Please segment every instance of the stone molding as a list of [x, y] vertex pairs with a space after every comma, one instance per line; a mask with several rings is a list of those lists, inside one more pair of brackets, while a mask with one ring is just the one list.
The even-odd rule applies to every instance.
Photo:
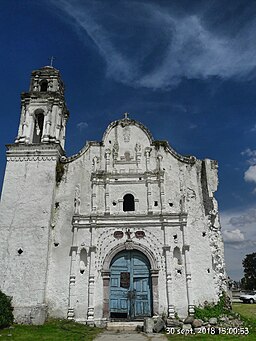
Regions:
[[[158, 275], [159, 269], [158, 269], [156, 260], [152, 252], [145, 246], [141, 244], [136, 243], [132, 241], [125, 242], [121, 244], [119, 244], [111, 249], [106, 256], [103, 263], [102, 271], [101, 271], [103, 276], [104, 275], [108, 272], [109, 272], [110, 264], [113, 258], [120, 252], [124, 250], [137, 250], [141, 252], [148, 258], [151, 268], [151, 274], [155, 275], [154, 276], [154, 277], [158, 277]], [[128, 246], [127, 244], [129, 244], [129, 248]]]
[[8, 162], [12, 161], [16, 162], [21, 161], [55, 161], [61, 157], [64, 153], [64, 152], [60, 145], [38, 144], [12, 144], [10, 145], [6, 145], [7, 149], [6, 153], [7, 161]]
[[74, 215], [72, 223], [73, 227], [80, 228], [89, 228], [93, 225], [99, 227], [115, 227], [119, 226], [136, 227], [160, 226], [164, 225], [173, 226], [186, 226], [187, 222], [187, 213], [182, 213], [158, 214], [150, 215], [144, 214], [130, 215], [123, 213], [118, 215], [104, 215], [100, 216], [86, 215]]

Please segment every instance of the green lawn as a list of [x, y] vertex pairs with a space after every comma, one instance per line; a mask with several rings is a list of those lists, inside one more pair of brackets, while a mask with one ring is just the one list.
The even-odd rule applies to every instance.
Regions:
[[[247, 341], [256, 341], [256, 304], [243, 304], [238, 303], [233, 305], [233, 311], [239, 313], [244, 318], [246, 322], [246, 326], [249, 331], [249, 335], [234, 335], [236, 334], [225, 335], [221, 334], [221, 335], [200, 334], [194, 335], [176, 335], [178, 334], [168, 336], [170, 341], [175, 341], [188, 340], [186, 341], [197, 339], [210, 341], [213, 340], [236, 340], [241, 339]], [[232, 330], [229, 331], [232, 332]]]
[[[13, 327], [2, 330], [0, 330], [0, 341], [77, 341], [92, 341], [103, 329], [89, 327], [81, 324], [63, 320], [52, 320], [41, 326], [14, 325]], [[234, 312], [238, 312], [245, 318], [247, 326], [249, 330], [249, 334], [245, 336], [243, 335], [212, 335], [208, 334], [188, 335], [169, 335], [168, 337], [170, 341], [193, 340], [193, 339], [206, 340], [236, 340], [241, 339], [247, 341], [256, 341], [256, 304], [234, 304], [233, 307]]]
[[85, 326], [85, 325], [64, 320], [53, 320], [46, 323], [42, 326], [20, 325], [14, 325], [13, 327], [2, 330], [0, 330], [0, 341], [38, 341], [90, 341], [94, 339], [102, 330], [102, 329]]

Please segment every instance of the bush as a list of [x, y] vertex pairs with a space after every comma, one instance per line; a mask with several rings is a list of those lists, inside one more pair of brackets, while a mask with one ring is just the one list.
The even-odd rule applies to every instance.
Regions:
[[205, 318], [210, 319], [208, 318], [214, 317], [218, 318], [222, 315], [231, 314], [231, 309], [230, 300], [228, 296], [227, 296], [225, 292], [223, 292], [219, 299], [218, 303], [217, 304], [205, 302], [204, 306], [195, 307], [195, 318], [204, 320], [203, 319]]
[[13, 315], [13, 309], [11, 303], [11, 297], [6, 296], [5, 294], [0, 291], [0, 329], [10, 326], [13, 322], [14, 318]]

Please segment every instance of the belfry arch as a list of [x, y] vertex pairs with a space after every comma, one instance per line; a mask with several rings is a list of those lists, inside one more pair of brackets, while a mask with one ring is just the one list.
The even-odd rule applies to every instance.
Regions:
[[110, 250], [110, 251], [106, 256], [103, 263], [102, 273], [103, 281], [103, 318], [110, 318], [110, 299], [109, 295], [110, 291], [110, 268], [112, 260], [119, 254], [123, 251], [127, 250], [128, 251], [139, 251], [148, 261], [150, 268], [150, 274], [152, 298], [152, 314], [154, 315], [159, 313], [158, 308], [159, 304], [158, 285], [158, 274], [159, 270], [154, 256], [150, 250], [146, 247], [129, 241], [119, 245]]

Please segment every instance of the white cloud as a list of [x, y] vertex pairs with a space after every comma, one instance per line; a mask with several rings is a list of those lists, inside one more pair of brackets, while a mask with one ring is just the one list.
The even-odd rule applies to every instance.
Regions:
[[231, 277], [232, 278], [237, 280], [243, 277], [243, 272], [242, 261], [246, 254], [251, 254], [249, 253], [255, 252], [256, 242], [256, 232], [255, 228], [256, 220], [256, 209], [253, 208], [235, 212], [231, 211], [221, 212], [220, 215], [222, 228], [222, 232], [225, 246], [225, 258], [228, 272]]
[[[244, 180], [247, 182], [251, 182], [256, 183], [256, 150], [252, 150], [249, 148], [246, 149], [246, 150], [241, 153], [241, 154], [249, 157], [249, 159], [247, 161], [250, 165], [248, 169], [245, 171], [244, 176]], [[251, 192], [254, 194], [256, 194], [256, 188], [253, 188], [255, 189]]]
[[[107, 75], [118, 81], [136, 87], [140, 86], [152, 88], [164, 88], [176, 85], [184, 78], [189, 79], [205, 79], [212, 76], [216, 76], [225, 79], [233, 78], [246, 79], [255, 77], [256, 55], [255, 33], [256, 29], [256, 18], [250, 20], [231, 35], [218, 34], [208, 27], [201, 13], [191, 15], [183, 13], [176, 14], [167, 7], [163, 8], [157, 4], [132, 1], [125, 1], [121, 4], [127, 15], [123, 16], [117, 12], [118, 5], [114, 8], [100, 1], [96, 2], [64, 0], [51, 1], [73, 20], [72, 22], [85, 37], [84, 40], [87, 45], [89, 36], [106, 62]], [[153, 35], [143, 35], [140, 30], [136, 33], [130, 34], [129, 29], [113, 31], [110, 20], [114, 18], [122, 23], [127, 22], [127, 27], [140, 24], [139, 28], [143, 27], [144, 31], [154, 27]], [[148, 64], [148, 57], [156, 51], [158, 55], [154, 63]], [[135, 49], [129, 47], [136, 39], [140, 40]], [[162, 42], [162, 49], [158, 48], [158, 42]]]
[[241, 155], [244, 155], [249, 157], [249, 159], [247, 160], [249, 164], [254, 165], [256, 162], [256, 150], [252, 150], [249, 148], [248, 148], [242, 152]]
[[244, 180], [247, 182], [255, 182], [256, 184], [256, 165], [252, 166], [251, 165], [248, 169], [244, 174]]
[[80, 131], [81, 131], [87, 128], [88, 127], [88, 123], [86, 122], [80, 122], [76, 125], [77, 127]]
[[237, 227], [235, 226], [243, 227], [243, 226], [251, 224], [256, 223], [256, 209], [249, 209], [243, 212], [244, 213], [234, 215], [230, 218], [229, 222], [231, 225]]
[[244, 241], [245, 238], [244, 235], [239, 229], [234, 229], [236, 230], [228, 231], [223, 231], [223, 235], [224, 241], [228, 243], [232, 243]]

